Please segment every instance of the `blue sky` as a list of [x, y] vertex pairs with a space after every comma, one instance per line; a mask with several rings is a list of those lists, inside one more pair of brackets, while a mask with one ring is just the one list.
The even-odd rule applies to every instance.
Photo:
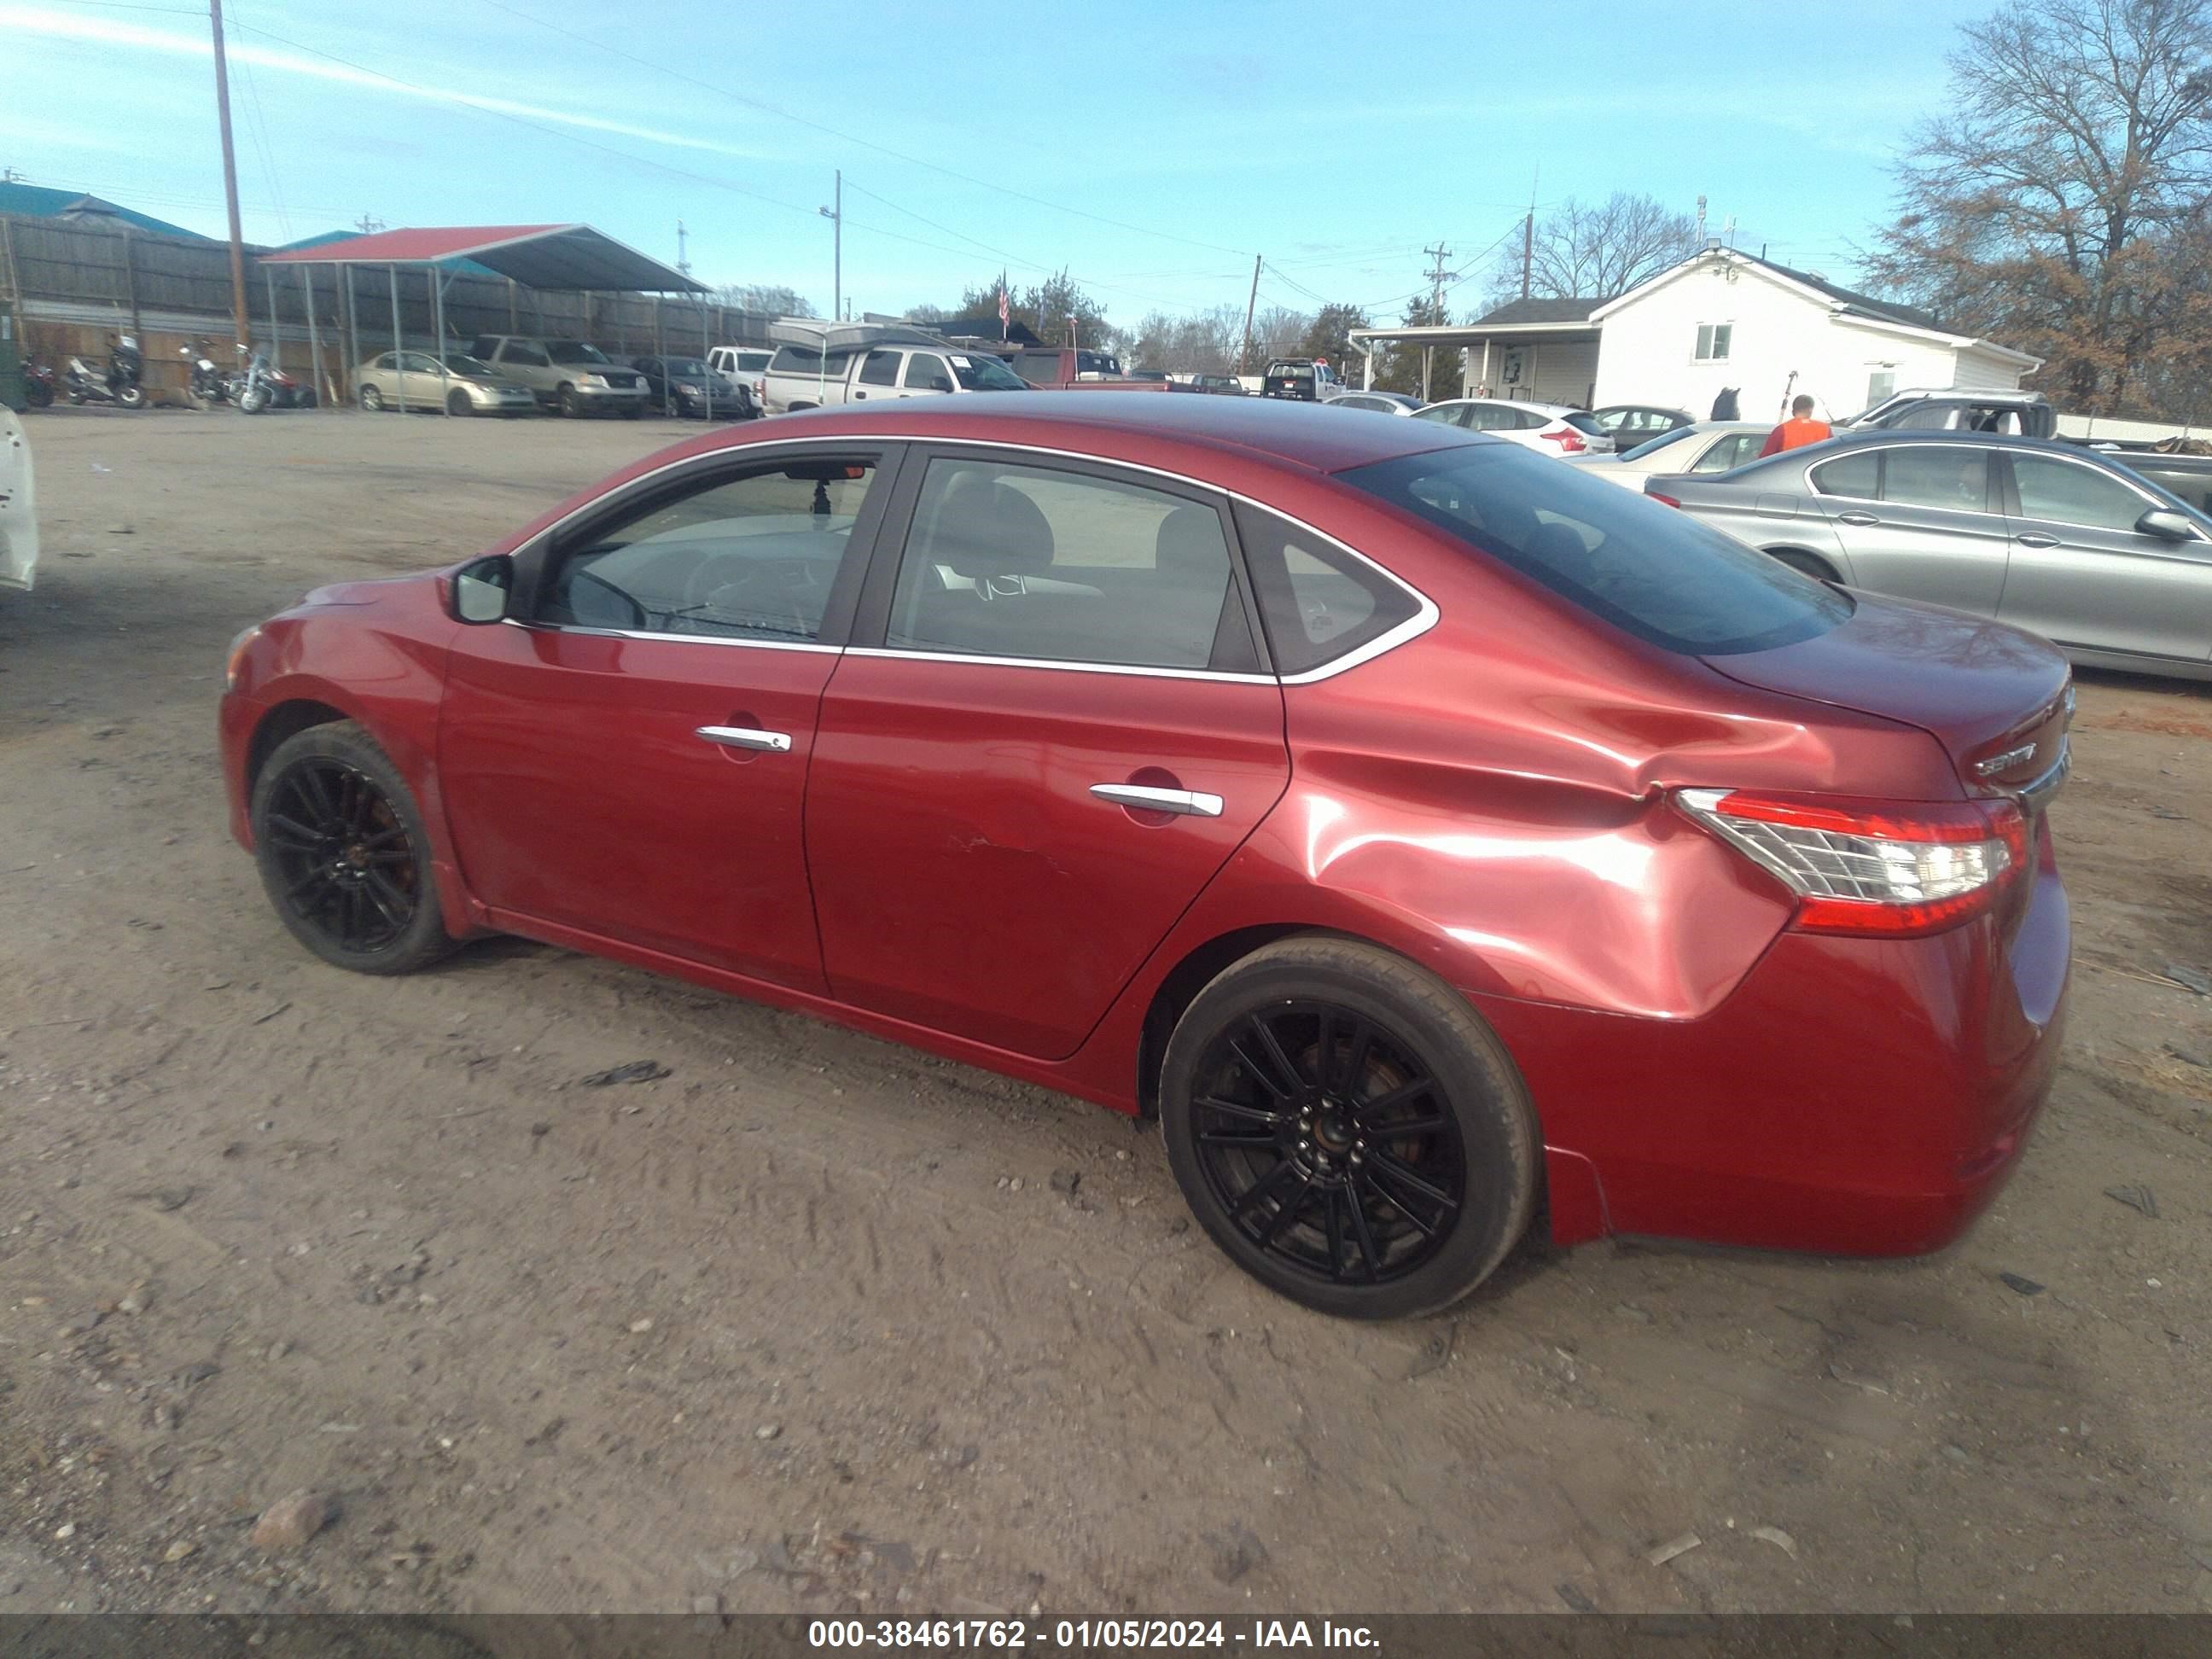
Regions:
[[[1705, 0], [1632, 5], [1123, 3], [750, 5], [714, 0], [621, 5], [563, 0], [386, 0], [358, 8], [294, 0], [227, 0], [240, 185], [249, 240], [286, 241], [371, 215], [392, 225], [582, 221], [671, 261], [683, 220], [695, 273], [707, 280], [789, 283], [829, 310], [832, 169], [845, 170], [844, 289], [858, 311], [955, 300], [963, 283], [1008, 266], [1017, 284], [1066, 264], [1127, 325], [1146, 312], [1244, 302], [1255, 252], [1267, 256], [1261, 300], [1310, 310], [1317, 295], [1395, 316], [1441, 238], [1469, 279], [1455, 295], [1456, 316], [1480, 299], [1486, 251], [1513, 246], [1522, 207], [1636, 190], [1690, 210], [1704, 193], [1713, 234], [1734, 216], [1737, 246], [1841, 278], [1892, 191], [1887, 167], [1913, 121], [1938, 105], [1958, 23], [1988, 11], [1990, 0], [1861, 0], [1800, 7]], [[14, 94], [0, 114], [0, 162], [37, 183], [85, 189], [216, 235], [223, 223], [205, 15], [185, 1], [0, 0]]]

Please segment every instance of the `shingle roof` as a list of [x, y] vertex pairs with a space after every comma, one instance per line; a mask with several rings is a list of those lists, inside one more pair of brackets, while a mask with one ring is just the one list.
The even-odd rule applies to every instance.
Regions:
[[1819, 275], [1741, 253], [1740, 257], [1811, 288], [1833, 300], [1842, 302], [1847, 311], [1876, 319], [1896, 322], [1920, 328], [1938, 329], [1942, 327], [1932, 312], [1889, 301], [1840, 286]]
[[212, 240], [197, 233], [78, 191], [8, 181], [0, 183], [0, 213], [28, 217], [58, 219], [77, 215], [97, 220], [112, 218], [146, 232], [199, 241]]
[[1483, 324], [1569, 323], [1587, 321], [1592, 311], [1605, 301], [1596, 298], [1554, 298], [1532, 297], [1512, 301], [1478, 319]]

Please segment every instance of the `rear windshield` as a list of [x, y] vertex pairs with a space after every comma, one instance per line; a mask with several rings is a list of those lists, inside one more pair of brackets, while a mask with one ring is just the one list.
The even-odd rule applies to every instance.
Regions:
[[826, 354], [817, 348], [799, 345], [786, 345], [779, 349], [769, 366], [769, 372], [840, 378], [845, 372], [852, 354], [846, 351], [831, 351]]
[[1310, 380], [1315, 377], [1315, 370], [1312, 365], [1278, 362], [1270, 364], [1267, 371], [1267, 379]]
[[1642, 641], [1686, 655], [1729, 655], [1774, 648], [1828, 632], [1852, 614], [1849, 599], [1680, 513], [1530, 450], [1502, 443], [1470, 443], [1345, 471], [1343, 481], [1430, 524]]
[[1607, 429], [1592, 415], [1579, 410], [1563, 415], [1559, 417], [1564, 422], [1586, 434], [1594, 435], [1607, 435]]
[[1642, 442], [1626, 451], [1622, 458], [1626, 460], [1652, 454], [1668, 446], [1680, 442], [1693, 435], [1693, 428], [1681, 427]]

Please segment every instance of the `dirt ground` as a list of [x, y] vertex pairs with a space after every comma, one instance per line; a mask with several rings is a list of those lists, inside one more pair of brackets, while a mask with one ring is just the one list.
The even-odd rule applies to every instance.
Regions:
[[[224, 826], [212, 722], [227, 641], [315, 583], [445, 562], [676, 433], [671, 425], [89, 411], [31, 416], [46, 546], [36, 593], [0, 592], [0, 1609], [1134, 1611], [1635, 1610], [2198, 1610], [2212, 1608], [2212, 1001], [2165, 975], [2212, 966], [2212, 690], [2085, 674], [2073, 781], [2053, 811], [2078, 916], [2073, 1018], [2063, 1078], [2026, 1161], [1988, 1218], [1939, 1258], [1879, 1265], [1616, 1244], [1522, 1255], [1475, 1302], [1443, 1320], [1378, 1329], [1311, 1317], [1245, 1279], [1188, 1224], [1152, 1132], [1087, 1105], [580, 956], [496, 940], [411, 980], [370, 981], [319, 965], [283, 934]], [[301, 1550], [267, 1556], [248, 1541], [256, 1514], [300, 1487], [334, 1496], [339, 1517]], [[585, 1075], [641, 1058], [669, 1068], [658, 1082], [588, 1088]]]

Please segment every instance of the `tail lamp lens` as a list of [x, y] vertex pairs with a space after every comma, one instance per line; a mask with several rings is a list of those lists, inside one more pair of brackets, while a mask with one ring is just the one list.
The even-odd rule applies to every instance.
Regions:
[[1686, 814], [1785, 884], [1800, 899], [1794, 925], [1802, 931], [1899, 937], [1941, 932], [1989, 908], [2008, 879], [2027, 866], [2027, 825], [2020, 807], [2010, 800], [1902, 803], [1709, 789], [1680, 791], [1675, 799]]
[[1678, 498], [1656, 490], [1647, 489], [1646, 494], [1649, 498], [1668, 507], [1680, 508], [1681, 504]]
[[1539, 432], [1540, 436], [1558, 445], [1563, 453], [1577, 453], [1583, 452], [1586, 447], [1581, 434], [1572, 427], [1563, 424], [1557, 428]]

